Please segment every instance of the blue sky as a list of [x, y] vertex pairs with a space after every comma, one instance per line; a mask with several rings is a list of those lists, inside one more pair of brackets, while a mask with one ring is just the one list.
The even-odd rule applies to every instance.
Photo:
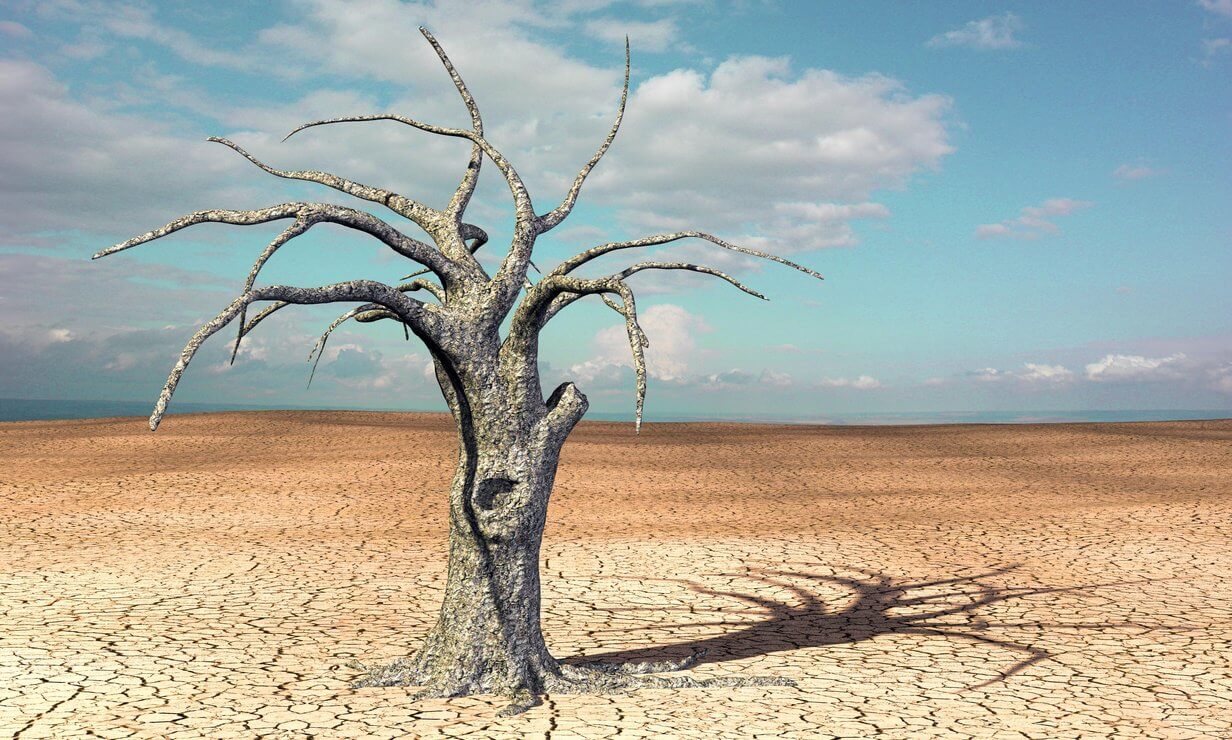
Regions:
[[[321, 129], [278, 143], [293, 126], [314, 118], [392, 111], [448, 125], [467, 125], [465, 111], [416, 25], [432, 28], [473, 90], [494, 143], [517, 165], [542, 211], [553, 205], [605, 134], [618, 101], [624, 36], [632, 38], [633, 83], [625, 125], [568, 222], [540, 242], [534, 259], [543, 267], [604, 241], [691, 227], [790, 257], [827, 275], [824, 284], [774, 264], [750, 262], [699, 242], [659, 252], [727, 269], [772, 299], [766, 304], [701, 276], [654, 274], [632, 278], [650, 341], [647, 415], [787, 415], [815, 418], [850, 412], [1185, 408], [1232, 409], [1232, 83], [1232, 2], [942, 3], [695, 1], [288, 2], [212, 8], [196, 3], [54, 1], [0, 3], [0, 130], [0, 397], [153, 400], [187, 337], [236, 295], [254, 257], [280, 228], [204, 226], [92, 263], [89, 254], [196, 209], [259, 207], [297, 198], [346, 203], [346, 195], [274, 179], [205, 137], [225, 135], [276, 167], [324, 169], [442, 206], [466, 161], [466, 145], [383, 123]], [[190, 367], [177, 401], [443, 409], [424, 350], [381, 323], [335, 332], [310, 390], [304, 358], [321, 330], [341, 310], [312, 307], [268, 321], [229, 368], [222, 335]], [[575, 379], [599, 412], [633, 412], [633, 376], [622, 324], [598, 302], [583, 301], [554, 321], [543, 339], [544, 383]], [[270, 282], [312, 285], [359, 277], [393, 281], [411, 269], [369, 242], [323, 227], [279, 253], [262, 276]], [[489, 166], [468, 217], [492, 232], [491, 265], [511, 224], [507, 191]]]

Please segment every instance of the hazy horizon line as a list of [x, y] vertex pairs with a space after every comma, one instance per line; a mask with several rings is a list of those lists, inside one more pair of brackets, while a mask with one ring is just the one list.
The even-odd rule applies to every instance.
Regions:
[[[807, 414], [745, 413], [704, 414], [671, 412], [648, 413], [644, 419], [650, 423], [711, 422], [839, 425], [1006, 423], [1010, 424], [1214, 420], [1232, 418], [1232, 409], [994, 409], [973, 411], [946, 410], [843, 412], [820, 412]], [[107, 399], [39, 399], [0, 398], [0, 422], [68, 420], [80, 420], [147, 416], [153, 405], [150, 401]], [[168, 409], [168, 414], [213, 413], [235, 411], [348, 411], [378, 413], [450, 413], [440, 409], [351, 406], [181, 402]], [[590, 411], [585, 418], [598, 421], [632, 421], [632, 412]]]

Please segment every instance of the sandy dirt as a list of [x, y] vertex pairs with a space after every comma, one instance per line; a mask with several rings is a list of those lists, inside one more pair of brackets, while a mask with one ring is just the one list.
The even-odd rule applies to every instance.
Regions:
[[638, 438], [629, 424], [583, 422], [566, 447], [544, 541], [544, 628], [554, 655], [606, 660], [663, 660], [709, 649], [694, 674], [788, 676], [798, 687], [642, 691], [618, 696], [552, 696], [519, 718], [496, 718], [497, 696], [412, 702], [409, 688], [351, 689], [358, 667], [408, 654], [434, 620], [444, 576], [445, 495], [456, 452], [451, 423], [444, 415], [262, 412], [173, 416], [153, 435], [139, 419], [0, 423], [0, 737], [473, 737], [477, 738], [902, 737], [1232, 737], [1232, 421], [1028, 426], [834, 427], [650, 423]]

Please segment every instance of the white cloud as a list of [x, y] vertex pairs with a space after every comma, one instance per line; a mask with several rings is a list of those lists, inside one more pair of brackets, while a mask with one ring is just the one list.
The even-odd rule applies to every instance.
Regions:
[[1232, 363], [1228, 363], [1208, 370], [1208, 375], [1211, 387], [1220, 392], [1232, 394]]
[[1139, 180], [1158, 176], [1164, 174], [1166, 170], [1153, 168], [1142, 165], [1138, 165], [1122, 164], [1113, 171], [1113, 177], [1120, 181], [1128, 181]]
[[13, 21], [5, 20], [0, 22], [0, 34], [15, 39], [29, 39], [34, 35], [29, 28], [20, 23]]
[[1198, 5], [1208, 11], [1230, 18], [1232, 18], [1232, 0], [1198, 0]]
[[861, 375], [855, 379], [841, 378], [827, 378], [820, 381], [819, 385], [825, 387], [834, 387], [851, 388], [859, 390], [868, 390], [880, 388], [882, 384], [870, 375]]
[[1214, 38], [1203, 39], [1202, 44], [1203, 58], [1202, 62], [1204, 66], [1210, 67], [1213, 63], [1216, 57], [1232, 52], [1232, 38], [1224, 37]]
[[1023, 43], [1014, 37], [1014, 33], [1023, 29], [1024, 24], [1018, 16], [1010, 12], [966, 23], [963, 27], [933, 36], [925, 45], [931, 48], [938, 48], [960, 46], [983, 50], [1010, 49], [1022, 47]]
[[1093, 206], [1093, 202], [1064, 198], [1052, 198], [1037, 206], [1024, 207], [1018, 217], [995, 224], [984, 224], [977, 227], [976, 236], [981, 239], [1004, 238], [1034, 240], [1046, 235], [1056, 235], [1060, 230], [1051, 219], [1069, 215], [1075, 212]]
[[981, 382], [995, 382], [1003, 380], [1010, 376], [1010, 374], [991, 367], [987, 367], [967, 372], [967, 375]]
[[856, 241], [848, 221], [861, 218], [886, 218], [888, 209], [867, 199], [875, 189], [902, 187], [914, 172], [935, 166], [951, 150], [944, 122], [950, 99], [937, 95], [909, 96], [898, 81], [877, 74], [850, 78], [828, 70], [810, 69], [793, 75], [787, 58], [749, 57], [728, 58], [709, 75], [684, 68], [643, 81], [631, 95], [626, 121], [615, 146], [593, 177], [592, 196], [623, 207], [622, 219], [640, 232], [694, 228], [715, 232], [748, 245], [784, 253], [852, 244]]
[[631, 21], [608, 17], [586, 21], [583, 27], [589, 36], [611, 43], [623, 45], [627, 36], [633, 49], [654, 52], [661, 52], [679, 44], [678, 30], [674, 21], [668, 18], [647, 22]]
[[1134, 381], [1172, 379], [1180, 378], [1183, 374], [1177, 365], [1187, 358], [1184, 353], [1176, 353], [1166, 357], [1150, 358], [1139, 355], [1109, 354], [1100, 360], [1086, 365], [1086, 376], [1089, 381], [1117, 381], [1130, 380]]
[[1026, 371], [1018, 374], [1018, 377], [1025, 381], [1034, 382], [1060, 383], [1072, 380], [1073, 372], [1061, 365], [1051, 365], [1032, 363], [1025, 363]]
[[745, 387], [757, 385], [773, 388], [787, 388], [793, 385], [792, 377], [788, 374], [766, 369], [759, 373], [749, 372], [736, 368], [727, 371], [708, 375], [701, 379], [697, 386], [703, 391], [719, 391], [730, 390], [735, 387]]
[[7, 112], [0, 120], [0, 138], [6, 142], [0, 153], [0, 199], [5, 212], [5, 227], [16, 235], [37, 231], [78, 230], [89, 232], [143, 231], [191, 210], [232, 202], [245, 191], [225, 183], [223, 175], [233, 164], [221, 160], [208, 144], [172, 131], [170, 127], [146, 118], [119, 113], [70, 99], [67, 88], [45, 68], [29, 61], [0, 60], [0, 108]]
[[[703, 354], [697, 346], [695, 335], [711, 329], [703, 319], [676, 305], [660, 304], [639, 312], [639, 323], [649, 338], [650, 344], [645, 351], [647, 374], [652, 378], [665, 381], [681, 381], [688, 375], [691, 365]], [[623, 324], [605, 328], [595, 335], [592, 345], [595, 353], [589, 360], [570, 367], [570, 374], [579, 382], [612, 381], [623, 375], [617, 369], [634, 367], [626, 329]]]

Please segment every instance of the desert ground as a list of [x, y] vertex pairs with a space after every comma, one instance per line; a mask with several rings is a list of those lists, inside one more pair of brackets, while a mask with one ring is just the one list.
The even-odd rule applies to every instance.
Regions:
[[849, 427], [650, 423], [635, 437], [631, 423], [582, 422], [565, 449], [543, 544], [544, 629], [555, 656], [607, 661], [681, 658], [706, 648], [695, 676], [790, 676], [798, 687], [654, 690], [604, 696], [551, 696], [522, 716], [498, 719], [499, 696], [411, 701], [412, 688], [350, 688], [363, 666], [409, 654], [435, 618], [444, 577], [446, 491], [456, 454], [452, 421], [443, 415], [321, 412], [254, 412], [171, 416], [155, 435], [138, 419], [0, 423], [0, 737], [630, 738], [1009, 737], [1232, 737], [1232, 421], [1102, 424]]

